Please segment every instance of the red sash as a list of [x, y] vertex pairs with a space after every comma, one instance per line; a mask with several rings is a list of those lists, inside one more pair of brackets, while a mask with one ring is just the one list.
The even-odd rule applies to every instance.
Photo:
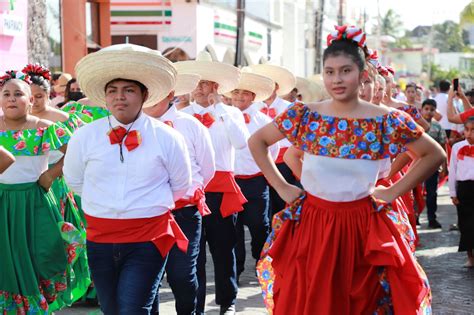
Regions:
[[89, 241], [100, 243], [124, 243], [153, 242], [164, 258], [172, 248], [175, 243], [182, 252], [186, 253], [188, 245], [188, 240], [176, 222], [170, 211], [159, 216], [148, 218], [124, 219], [111, 219], [94, 217], [85, 214], [87, 225], [86, 235]]
[[240, 188], [237, 183], [236, 183], [232, 172], [216, 171], [214, 176], [205, 189], [206, 192], [216, 192], [223, 193], [223, 197], [220, 209], [222, 216], [226, 217], [234, 213], [239, 212], [243, 210], [243, 206], [241, 206], [247, 202], [247, 200], [242, 193]]
[[276, 160], [275, 161], [276, 164], [279, 164], [284, 163], [283, 156], [284, 158], [284, 155], [288, 149], [288, 147], [283, 147], [281, 148], [280, 148], [278, 156]]
[[175, 208], [171, 211], [174, 211], [182, 208], [188, 205], [193, 204], [191, 205], [196, 205], [200, 213], [203, 217], [207, 215], [211, 214], [211, 212], [207, 205], [205, 201], [206, 201], [204, 192], [202, 188], [200, 188], [195, 191], [193, 198], [182, 198], [179, 200], [175, 202]]

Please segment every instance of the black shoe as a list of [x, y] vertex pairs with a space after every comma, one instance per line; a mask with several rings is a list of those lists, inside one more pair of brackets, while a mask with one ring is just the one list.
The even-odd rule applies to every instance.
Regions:
[[416, 224], [417, 226], [421, 226], [420, 220], [418, 215], [416, 218]]
[[235, 315], [236, 312], [235, 305], [230, 305], [228, 306], [221, 306], [220, 309], [220, 315]]
[[441, 225], [436, 219], [434, 220], [429, 221], [428, 227], [434, 229], [438, 229], [443, 227]]

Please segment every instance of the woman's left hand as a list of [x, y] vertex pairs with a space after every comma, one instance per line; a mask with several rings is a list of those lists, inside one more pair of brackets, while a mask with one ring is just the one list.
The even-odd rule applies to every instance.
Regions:
[[379, 187], [376, 187], [372, 195], [375, 198], [383, 201], [389, 203], [393, 201], [397, 196], [393, 193], [392, 189], [385, 187], [381, 186], [377, 186]]
[[45, 172], [41, 174], [38, 181], [39, 185], [45, 189], [47, 191], [49, 191], [50, 187], [51, 187], [54, 180], [49, 171], [45, 171]]

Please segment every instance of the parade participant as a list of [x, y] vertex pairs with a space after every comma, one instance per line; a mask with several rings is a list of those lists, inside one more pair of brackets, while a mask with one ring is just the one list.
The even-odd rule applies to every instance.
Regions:
[[[200, 76], [191, 74], [178, 74], [174, 90], [165, 98], [157, 104], [143, 110], [146, 114], [157, 119], [178, 131], [185, 139], [190, 157], [192, 176], [192, 184], [185, 196], [176, 202], [172, 214], [189, 241], [187, 253], [182, 253], [176, 245], [171, 249], [166, 266], [167, 279], [174, 294], [176, 313], [180, 315], [186, 314], [190, 315], [195, 314], [197, 301], [198, 284], [197, 275], [197, 259], [199, 254], [202, 225], [202, 217], [211, 213], [205, 202], [204, 189], [215, 174], [215, 155], [208, 129], [192, 116], [178, 110], [172, 103], [175, 96], [188, 94], [194, 90], [200, 80]], [[155, 303], [157, 310], [159, 303]]]
[[465, 140], [457, 143], [452, 147], [449, 169], [449, 186], [450, 194], [453, 204], [456, 206], [458, 215], [458, 224], [461, 235], [459, 245], [459, 251], [467, 251], [468, 260], [464, 266], [467, 268], [474, 268], [474, 195], [472, 192], [474, 191], [474, 117], [469, 117], [464, 124], [464, 132]]
[[152, 106], [169, 94], [175, 83], [176, 70], [171, 63], [157, 52], [142, 46], [122, 44], [108, 47], [83, 57], [76, 66], [77, 79], [86, 94], [95, 104], [107, 106], [111, 113], [107, 118], [99, 119], [77, 130], [70, 141], [64, 164], [64, 176], [68, 184], [82, 199], [83, 210], [87, 221], [87, 249], [89, 264], [102, 312], [106, 314], [150, 314], [169, 250], [176, 244], [183, 251], [187, 251], [187, 239], [175, 221], [170, 211], [176, 201], [185, 195], [191, 184], [190, 162], [184, 139], [178, 132], [142, 113], [142, 108]]
[[[359, 314], [380, 313], [411, 314], [430, 310], [430, 292], [426, 278], [396, 226], [399, 222], [389, 203], [424, 179], [436, 169], [444, 158], [443, 150], [418, 127], [408, 115], [364, 102], [358, 98], [359, 86], [364, 74], [365, 64], [363, 50], [365, 36], [360, 28], [340, 26], [328, 38], [328, 46], [323, 55], [324, 83], [332, 99], [324, 102], [305, 105], [301, 103], [294, 104], [270, 124], [257, 131], [249, 140], [249, 147], [257, 163], [268, 180], [291, 206], [275, 216], [271, 240], [264, 249], [265, 255], [259, 263], [259, 277], [273, 314], [315, 314]], [[267, 154], [267, 147], [285, 137], [289, 138], [295, 147], [305, 152], [301, 182], [306, 192], [286, 182]], [[388, 188], [375, 187], [378, 176], [390, 168], [390, 157], [397, 155], [403, 147], [420, 159], [402, 179]]]
[[376, 86], [375, 87], [375, 91], [374, 95], [372, 99], [372, 103], [378, 105], [383, 105], [382, 101], [385, 96], [386, 90], [386, 82], [384, 78], [380, 75], [378, 73], [375, 77]]
[[[21, 71], [29, 77], [31, 84], [30, 86], [33, 97], [33, 104], [31, 114], [41, 119], [47, 120], [62, 126], [67, 129], [72, 133], [84, 123], [75, 116], [68, 114], [51, 106], [49, 97], [50, 91], [50, 71], [46, 68], [38, 64], [29, 64]], [[73, 193], [66, 184], [62, 175], [59, 175], [54, 181], [51, 187], [52, 192], [59, 207], [60, 212], [65, 221], [73, 224], [81, 233], [85, 240], [84, 218], [77, 204]], [[79, 299], [85, 294], [90, 283], [90, 277], [85, 250], [76, 260], [73, 266], [73, 270], [69, 271], [71, 283], [68, 283], [69, 296], [63, 295], [62, 302], [66, 305], [70, 305]], [[49, 152], [48, 164], [52, 166], [58, 164], [62, 166], [63, 162], [63, 153], [58, 150], [53, 150]], [[65, 306], [61, 305], [58, 308]]]
[[[445, 161], [442, 166], [442, 171], [437, 170], [425, 181], [426, 199], [428, 222], [428, 228], [442, 228], [441, 224], [436, 220], [437, 202], [437, 194], [439, 178], [443, 178], [447, 172], [447, 165]], [[433, 119], [435, 114], [437, 105], [435, 99], [428, 99], [422, 102], [422, 114], [425, 120], [430, 123], [430, 127], [427, 133], [439, 144], [444, 148], [446, 147], [447, 139], [445, 132], [437, 121]]]
[[[261, 251], [269, 233], [270, 227], [269, 213], [270, 209], [269, 188], [267, 181], [256, 164], [248, 148], [236, 150], [235, 169], [235, 178], [245, 197], [248, 201], [244, 206], [244, 210], [238, 213], [237, 224], [237, 244], [236, 251], [237, 271], [238, 279], [244, 270], [246, 253], [244, 231], [244, 225], [248, 227], [251, 237], [251, 250], [253, 258], [258, 261]], [[272, 121], [269, 117], [260, 111], [260, 102], [266, 99], [273, 93], [274, 87], [274, 82], [269, 78], [260, 75], [254, 74], [250, 68], [246, 67], [241, 70], [241, 77], [238, 86], [230, 94], [232, 98], [232, 105], [242, 111], [250, 135]], [[270, 148], [272, 159], [276, 160], [279, 150], [278, 143]]]
[[64, 150], [70, 135], [68, 130], [45, 120], [29, 115], [33, 101], [29, 79], [23, 72], [9, 71], [1, 79], [1, 87], [0, 104], [4, 113], [0, 120], [0, 144], [15, 157], [15, 162], [0, 175], [0, 246], [2, 253], [0, 257], [0, 268], [2, 275], [0, 282], [0, 313], [7, 315], [20, 314], [45, 314], [58, 309], [64, 294], [68, 294], [68, 272], [75, 261], [75, 257], [84, 251], [85, 241], [77, 230], [69, 223], [64, 222], [50, 189], [53, 182], [61, 173], [61, 162], [48, 169], [48, 155], [50, 150]]
[[[450, 123], [459, 124], [464, 124], [469, 118], [474, 116], [474, 108], [470, 101], [463, 92], [462, 88], [459, 84], [457, 91], [450, 89], [448, 93], [447, 106], [447, 118]], [[456, 109], [453, 100], [456, 92], [462, 102], [465, 111], [459, 114]]]
[[450, 137], [450, 133], [453, 128], [452, 124], [449, 122], [447, 112], [448, 114], [448, 93], [452, 84], [447, 80], [441, 80], [439, 84], [439, 92], [434, 98], [437, 104], [437, 109], [441, 115], [440, 119], [437, 119], [445, 131], [447, 136]]
[[15, 157], [8, 151], [1, 146], [0, 147], [0, 174], [1, 174], [10, 166], [15, 162]]
[[57, 80], [56, 85], [52, 86], [56, 96], [51, 100], [51, 106], [56, 107], [58, 103], [64, 102], [64, 98], [66, 86], [68, 82], [68, 81], [72, 79], [72, 76], [68, 73], [61, 73], [58, 79]]
[[[275, 83], [275, 87], [274, 91], [270, 97], [261, 103], [261, 111], [273, 119], [287, 109], [290, 103], [284, 100], [280, 97], [289, 93], [296, 86], [296, 77], [287, 69], [280, 66], [268, 64], [260, 64], [250, 66], [253, 72], [271, 78]], [[280, 172], [288, 182], [295, 185], [299, 184], [292, 172], [284, 162], [283, 158], [286, 151], [291, 144], [287, 139], [284, 139], [279, 143], [280, 149], [276, 164]], [[279, 196], [274, 187], [270, 187], [271, 213], [270, 219], [276, 213], [285, 207], [285, 201]]]
[[416, 99], [417, 87], [415, 83], [410, 83], [406, 85], [405, 90], [406, 99], [406, 103], [411, 106], [415, 106], [416, 108]]
[[238, 109], [225, 105], [219, 101], [218, 94], [223, 94], [232, 90], [237, 86], [240, 75], [239, 69], [227, 64], [212, 61], [211, 56], [206, 52], [200, 52], [195, 61], [183, 61], [175, 64], [180, 73], [190, 73], [200, 75], [202, 79], [192, 94], [194, 102], [182, 111], [192, 115], [208, 128], [215, 152], [216, 172], [214, 177], [205, 188], [206, 202], [212, 213], [203, 218], [203, 231], [201, 239], [201, 246], [198, 261], [198, 280], [199, 284], [197, 314], [204, 313], [206, 290], [206, 253], [205, 244], [208, 242], [214, 264], [216, 302], [220, 307], [220, 313], [234, 314], [237, 294], [236, 266], [234, 249], [236, 244], [235, 227], [237, 212], [242, 211], [243, 205], [246, 201], [234, 178], [234, 173], [235, 150], [244, 148], [247, 144], [248, 135], [243, 116]]

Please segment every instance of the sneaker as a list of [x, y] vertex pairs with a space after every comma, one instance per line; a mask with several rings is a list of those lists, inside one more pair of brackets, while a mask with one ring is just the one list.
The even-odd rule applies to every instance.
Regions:
[[235, 315], [236, 312], [235, 305], [230, 305], [228, 306], [221, 306], [220, 309], [220, 315]]
[[455, 231], [459, 230], [458, 225], [456, 224], [451, 224], [449, 228], [449, 231]]
[[441, 225], [436, 219], [434, 220], [429, 221], [428, 227], [432, 229], [438, 229], [443, 227]]

